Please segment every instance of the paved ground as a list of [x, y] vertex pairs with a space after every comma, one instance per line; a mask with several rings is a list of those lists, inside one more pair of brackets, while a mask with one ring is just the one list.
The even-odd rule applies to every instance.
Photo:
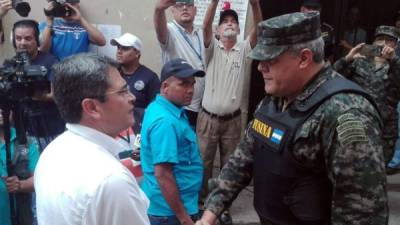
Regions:
[[[238, 198], [233, 204], [231, 211], [233, 219], [235, 225], [254, 225], [259, 224], [259, 220], [256, 214], [252, 205], [253, 201], [253, 196], [252, 187], [246, 189], [240, 194]], [[389, 225], [400, 225], [400, 174], [392, 176], [388, 176], [388, 191], [390, 212]]]
[[396, 174], [398, 175], [388, 176], [388, 188], [389, 204], [390, 210], [389, 225], [399, 225], [400, 223], [400, 174]]

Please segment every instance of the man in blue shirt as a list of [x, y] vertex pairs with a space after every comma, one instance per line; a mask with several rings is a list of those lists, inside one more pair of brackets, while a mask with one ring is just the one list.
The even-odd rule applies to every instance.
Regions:
[[[38, 96], [35, 96], [33, 100], [26, 101], [24, 104], [24, 122], [29, 135], [34, 136], [37, 140], [41, 151], [56, 137], [64, 131], [65, 123], [61, 118], [52, 96], [52, 91], [50, 93]], [[38, 50], [39, 44], [39, 36], [38, 23], [33, 20], [19, 20], [13, 25], [12, 34], [14, 48], [18, 51], [26, 51], [29, 56], [32, 65], [40, 65], [46, 67], [47, 71], [47, 78], [49, 82], [53, 79], [52, 65], [58, 62], [57, 58], [51, 54], [43, 52]]]
[[[60, 18], [54, 18], [51, 16], [47, 16], [46, 22], [40, 23], [41, 38], [42, 44], [40, 49], [45, 52], [49, 52], [55, 55], [60, 60], [71, 55], [79, 53], [89, 52], [89, 43], [100, 46], [104, 46], [106, 43], [104, 35], [85, 18], [81, 15], [80, 8], [80, 0], [67, 0], [63, 1], [57, 0], [59, 3], [63, 2], [72, 11], [71, 15]], [[51, 10], [54, 6], [55, 1], [50, 1], [46, 10]]]
[[198, 195], [201, 187], [203, 172], [203, 166], [198, 146], [196, 135], [189, 123], [183, 107], [190, 104], [193, 94], [195, 80], [194, 77], [200, 77], [204, 76], [204, 72], [200, 70], [196, 70], [191, 67], [189, 63], [182, 59], [174, 59], [165, 64], [161, 72], [161, 86], [160, 93], [152, 103], [147, 108], [143, 121], [141, 133], [141, 160], [144, 177], [142, 184], [142, 188], [150, 200], [150, 207], [148, 211], [151, 224], [155, 225], [163, 221], [167, 224], [175, 225], [186, 224], [193, 225], [193, 219], [196, 219], [198, 212]]
[[135, 133], [139, 133], [141, 127], [144, 111], [145, 109], [159, 92], [160, 88], [160, 81], [157, 75], [150, 69], [140, 63], [140, 59], [143, 49], [141, 40], [133, 34], [126, 33], [121, 36], [110, 41], [110, 44], [117, 47], [117, 51], [116, 55], [117, 61], [121, 64], [119, 69], [122, 76], [129, 86], [131, 91], [136, 97], [134, 113], [135, 123], [133, 127]]

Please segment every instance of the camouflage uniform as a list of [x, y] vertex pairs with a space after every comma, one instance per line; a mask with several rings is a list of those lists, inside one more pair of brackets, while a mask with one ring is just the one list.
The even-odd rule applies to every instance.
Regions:
[[[383, 156], [379, 114], [370, 102], [362, 95], [350, 93], [338, 93], [325, 100], [296, 130], [291, 141], [291, 155], [295, 161], [304, 166], [315, 173], [320, 173], [328, 179], [331, 187], [330, 218], [326, 224], [342, 225], [357, 224], [380, 225], [388, 223], [388, 213], [385, 168]], [[214, 183], [214, 188], [206, 202], [206, 208], [219, 216], [225, 207], [229, 207], [240, 191], [248, 185], [256, 172], [255, 161], [260, 160], [254, 157], [256, 150], [256, 138], [251, 131], [255, 121], [253, 120], [249, 125], [245, 135]], [[254, 59], [263, 60], [268, 60], [278, 56], [285, 50], [284, 46], [270, 44], [275, 42], [269, 36], [291, 35], [289, 31], [276, 30], [276, 34], [269, 29], [277, 29], [281, 26], [291, 26], [287, 29], [298, 29], [292, 24], [305, 18], [300, 14], [296, 13], [289, 16], [285, 15], [269, 20], [275, 21], [279, 19], [283, 21], [274, 26], [266, 21], [259, 24], [258, 39], [258, 45], [251, 55]], [[260, 111], [264, 102], [274, 101], [279, 111], [288, 110], [295, 105], [306, 103], [327, 80], [340, 76], [327, 65], [304, 87], [303, 92], [288, 106], [284, 108], [283, 99], [278, 97], [268, 96], [263, 99], [255, 113], [256, 114]], [[293, 35], [288, 42], [293, 43], [304, 41], [299, 35]], [[312, 30], [307, 22], [307, 26], [301, 26], [303, 33], [307, 35], [308, 28]], [[266, 221], [262, 224], [274, 224]], [[276, 41], [283, 41], [279, 37]], [[263, 200], [268, 203], [268, 198]], [[308, 207], [306, 202], [303, 207]], [[276, 51], [280, 52], [277, 56]]]
[[[400, 99], [400, 86], [399, 82], [400, 74], [400, 58], [396, 56], [390, 61], [378, 66], [375, 63], [373, 58], [357, 58], [351, 63], [346, 62], [344, 58], [339, 59], [334, 65], [334, 69], [341, 73], [349, 79], [355, 82], [365, 89], [374, 99], [380, 111], [384, 124], [385, 129], [382, 130], [382, 137], [384, 141], [384, 147], [385, 161], [388, 162], [393, 155], [395, 143], [396, 143], [398, 131], [398, 113], [396, 109], [398, 103]], [[387, 26], [381, 26], [376, 29], [375, 35], [387, 35], [397, 37], [397, 35], [394, 30]]]

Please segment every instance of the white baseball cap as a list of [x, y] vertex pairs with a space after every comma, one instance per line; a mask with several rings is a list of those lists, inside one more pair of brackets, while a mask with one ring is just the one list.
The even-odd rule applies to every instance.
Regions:
[[142, 43], [140, 39], [136, 36], [132, 34], [128, 33], [126, 33], [124, 34], [118, 38], [115, 38], [110, 41], [110, 44], [114, 46], [118, 45], [126, 47], [133, 47], [140, 52], [142, 51]]

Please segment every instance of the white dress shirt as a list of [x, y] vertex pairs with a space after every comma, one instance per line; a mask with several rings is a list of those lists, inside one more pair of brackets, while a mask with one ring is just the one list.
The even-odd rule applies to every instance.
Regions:
[[129, 224], [140, 225], [149, 224], [147, 213], [149, 202], [145, 194], [141, 191], [132, 174], [119, 161], [117, 155], [120, 150], [121, 146], [117, 141], [105, 134], [85, 126], [74, 124], [67, 124], [67, 130], [47, 146], [40, 158], [36, 168], [34, 181], [37, 199], [37, 213], [39, 225], [125, 225]]

